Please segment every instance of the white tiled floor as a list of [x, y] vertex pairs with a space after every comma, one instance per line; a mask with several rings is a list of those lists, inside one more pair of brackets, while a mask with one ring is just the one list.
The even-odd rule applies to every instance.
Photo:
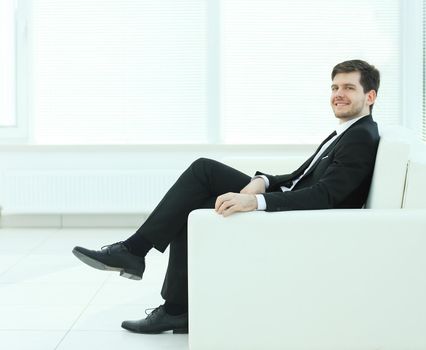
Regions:
[[76, 245], [95, 248], [127, 238], [133, 231], [125, 229], [0, 229], [0, 340], [1, 348], [10, 350], [89, 349], [139, 349], [174, 349], [179, 350], [188, 349], [188, 336], [168, 333], [157, 335], [148, 335], [134, 334], [125, 330], [120, 327], [122, 321], [128, 319], [139, 319], [145, 317], [144, 309], [158, 306], [163, 303], [160, 292], [167, 265], [168, 253], [162, 254], [152, 249], [147, 258], [147, 268], [142, 281], [134, 281], [119, 277], [116, 272], [97, 271], [83, 264], [72, 255], [71, 250]]

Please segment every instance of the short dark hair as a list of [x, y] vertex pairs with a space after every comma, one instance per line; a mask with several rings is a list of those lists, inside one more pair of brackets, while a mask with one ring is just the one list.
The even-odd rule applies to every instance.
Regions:
[[[380, 73], [378, 69], [374, 66], [362, 60], [349, 60], [340, 63], [335, 66], [332, 71], [331, 77], [332, 81], [336, 75], [340, 73], [360, 72], [360, 83], [363, 88], [364, 93], [374, 90], [377, 94], [379, 88], [380, 82]], [[372, 104], [370, 107], [370, 113], [371, 113], [373, 106]]]

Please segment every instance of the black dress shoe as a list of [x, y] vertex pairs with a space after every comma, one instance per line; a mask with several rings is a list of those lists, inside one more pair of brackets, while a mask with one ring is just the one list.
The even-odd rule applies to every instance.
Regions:
[[151, 334], [156, 334], [171, 330], [175, 333], [183, 334], [188, 333], [188, 313], [176, 316], [167, 314], [163, 304], [153, 310], [146, 318], [136, 321], [124, 321], [122, 324], [122, 328], [134, 332], [138, 333]]
[[91, 250], [81, 247], [75, 247], [72, 252], [79, 259], [86, 264], [94, 268], [101, 270], [119, 271], [121, 276], [131, 279], [138, 280], [142, 279], [142, 276], [145, 269], [145, 262], [144, 257], [141, 257], [131, 254], [127, 248], [122, 242], [112, 244], [102, 247], [100, 251]]

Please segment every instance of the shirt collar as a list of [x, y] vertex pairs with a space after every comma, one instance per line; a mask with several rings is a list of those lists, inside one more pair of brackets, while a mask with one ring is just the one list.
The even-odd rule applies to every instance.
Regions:
[[336, 130], [337, 136], [341, 134], [345, 131], [351, 126], [355, 123], [362, 118], [366, 117], [368, 115], [363, 115], [365, 116], [358, 117], [345, 122], [340, 124], [336, 127]]

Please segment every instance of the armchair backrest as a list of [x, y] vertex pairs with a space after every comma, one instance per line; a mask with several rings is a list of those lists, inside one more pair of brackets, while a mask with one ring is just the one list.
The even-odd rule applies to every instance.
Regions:
[[380, 132], [380, 139], [370, 191], [367, 200], [365, 207], [375, 209], [395, 209], [402, 208], [407, 170], [407, 166], [409, 158], [410, 148], [410, 143], [406, 129], [399, 127], [391, 127]]

